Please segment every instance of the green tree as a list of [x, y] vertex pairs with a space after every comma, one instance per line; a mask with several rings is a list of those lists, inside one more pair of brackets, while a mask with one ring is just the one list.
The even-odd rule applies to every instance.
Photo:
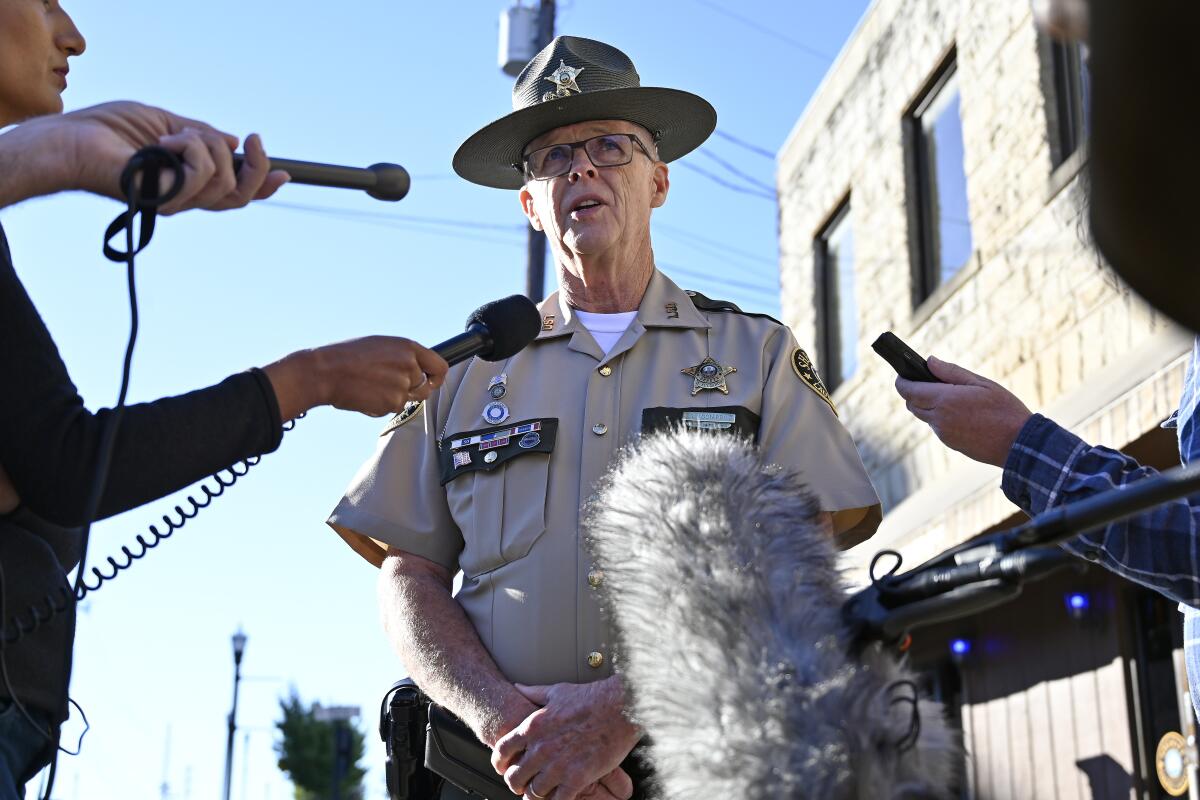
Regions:
[[283, 717], [275, 724], [282, 737], [276, 744], [280, 769], [288, 775], [295, 787], [295, 800], [328, 800], [332, 797], [337, 741], [336, 726], [347, 726], [349, 734], [349, 748], [345, 771], [340, 784], [340, 797], [344, 800], [361, 800], [363, 796], [363, 779], [366, 771], [358, 765], [364, 753], [364, 733], [351, 723], [318, 720], [315, 712], [316, 706], [304, 704], [294, 688], [288, 699], [280, 701]]

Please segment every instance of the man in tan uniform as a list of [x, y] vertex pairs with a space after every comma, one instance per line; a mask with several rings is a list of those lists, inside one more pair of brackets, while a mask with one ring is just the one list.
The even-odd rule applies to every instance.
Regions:
[[[649, 230], [650, 210], [665, 203], [669, 187], [667, 162], [696, 148], [715, 128], [715, 112], [705, 100], [686, 92], [642, 87], [626, 55], [600, 42], [561, 36], [528, 64], [514, 88], [514, 113], [484, 128], [461, 147], [453, 162], [460, 175], [479, 184], [520, 190], [521, 205], [532, 224], [547, 235], [557, 268], [560, 288], [540, 305], [544, 329], [531, 345], [502, 364], [474, 360], [452, 369], [439, 392], [393, 419], [328, 522], [357, 552], [383, 568], [379, 590], [385, 626], [411, 676], [429, 695], [461, 717], [493, 751], [493, 763], [515, 792], [531, 799], [629, 798], [635, 789], [622, 765], [640, 734], [623, 716], [623, 689], [611, 670], [611, 631], [600, 613], [596, 590], [605, 577], [593, 567], [580, 539], [580, 511], [619, 449], [640, 432], [675, 425], [745, 434], [756, 440], [766, 461], [802, 470], [838, 542], [848, 547], [870, 537], [881, 519], [877, 496], [817, 374], [789, 330], [775, 320], [682, 290], [654, 267]], [[452, 577], [461, 569], [462, 589], [451, 597]], [[463, 796], [448, 786], [442, 798]]]

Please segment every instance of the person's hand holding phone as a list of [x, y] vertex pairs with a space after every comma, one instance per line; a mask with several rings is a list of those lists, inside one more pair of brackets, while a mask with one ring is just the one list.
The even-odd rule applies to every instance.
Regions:
[[[932, 356], [926, 360], [916, 356], [927, 368], [930, 378], [923, 377], [918, 370], [909, 372], [920, 379], [915, 380], [900, 376], [895, 381], [896, 390], [905, 400], [909, 412], [929, 425], [943, 443], [977, 461], [1003, 467], [1014, 442], [1032, 414], [1022, 401], [999, 384], [953, 363], [943, 361]], [[901, 363], [908, 369], [912, 359], [902, 358]], [[908, 353], [913, 352], [897, 338], [892, 336]], [[890, 353], [902, 352], [893, 347]]]

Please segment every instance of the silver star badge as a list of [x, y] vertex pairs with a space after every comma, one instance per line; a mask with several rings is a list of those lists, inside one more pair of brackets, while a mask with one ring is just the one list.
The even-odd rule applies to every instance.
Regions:
[[726, 382], [727, 375], [737, 372], [737, 368], [730, 366], [725, 366], [708, 356], [701, 362], [693, 367], [685, 368], [681, 372], [694, 378], [694, 385], [691, 393], [693, 396], [703, 390], [717, 390], [725, 394], [729, 392]]
[[556, 85], [555, 97], [566, 97], [573, 91], [581, 94], [581, 90], [576, 82], [576, 78], [585, 68], [576, 69], [565, 64], [564, 60], [560, 59], [560, 65], [548, 76], [544, 78]]

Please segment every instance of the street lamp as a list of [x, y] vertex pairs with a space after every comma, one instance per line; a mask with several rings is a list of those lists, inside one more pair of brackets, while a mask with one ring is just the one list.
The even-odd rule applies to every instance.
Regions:
[[232, 758], [236, 725], [236, 717], [238, 693], [240, 678], [240, 666], [246, 643], [247, 637], [240, 628], [232, 637], [232, 641], [235, 669], [232, 707], [228, 717], [228, 731], [223, 796], [224, 800], [230, 800], [232, 767]]

